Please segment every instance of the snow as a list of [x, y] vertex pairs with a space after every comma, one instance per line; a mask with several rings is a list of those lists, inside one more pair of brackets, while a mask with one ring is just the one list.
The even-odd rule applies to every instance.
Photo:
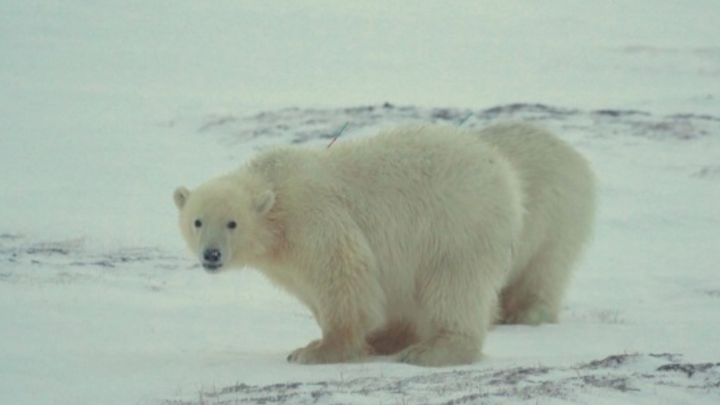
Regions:
[[[720, 5], [714, 0], [674, 1], [482, 1], [432, 2], [230, 1], [116, 2], [10, 0], [0, 3], [0, 169], [3, 192], [0, 196], [0, 403], [44, 404], [423, 403], [564, 403], [715, 404], [720, 400], [720, 231], [720, 46]], [[180, 240], [171, 193], [177, 185], [192, 186], [237, 166], [259, 148], [276, 143], [326, 144], [330, 133], [349, 123], [338, 143], [401, 122], [434, 122], [453, 126], [472, 113], [463, 126], [480, 127], [506, 119], [528, 119], [553, 129], [589, 157], [600, 179], [600, 209], [595, 239], [573, 283], [560, 324], [536, 327], [500, 326], [491, 332], [478, 365], [435, 370], [396, 364], [380, 357], [364, 363], [307, 367], [285, 363], [285, 356], [320, 333], [307, 310], [251, 270], [210, 277], [196, 265]]]

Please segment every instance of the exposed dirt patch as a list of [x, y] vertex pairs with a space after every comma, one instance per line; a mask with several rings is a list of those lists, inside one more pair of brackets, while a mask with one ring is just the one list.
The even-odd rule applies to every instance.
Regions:
[[446, 405], [467, 404], [499, 404], [559, 398], [568, 403], [586, 403], [587, 395], [608, 392], [626, 396], [630, 403], [637, 392], [654, 393], [660, 396], [668, 389], [697, 392], [703, 395], [720, 395], [720, 363], [689, 364], [681, 362], [681, 355], [662, 353], [657, 354], [618, 354], [568, 367], [518, 367], [499, 370], [481, 368], [461, 371], [432, 371], [418, 376], [385, 378], [374, 377], [307, 383], [296, 382], [258, 386], [241, 383], [220, 389], [201, 390], [197, 399], [164, 401], [163, 405], [228, 404], [296, 404], [343, 403], [362, 400], [371, 403], [413, 403]]

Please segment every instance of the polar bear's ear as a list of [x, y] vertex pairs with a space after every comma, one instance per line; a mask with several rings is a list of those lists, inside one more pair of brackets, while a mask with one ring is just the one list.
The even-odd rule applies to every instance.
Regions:
[[190, 192], [187, 188], [183, 187], [178, 187], [175, 191], [173, 196], [175, 204], [176, 205], [178, 209], [182, 209], [187, 201], [188, 197], [189, 199]]
[[274, 205], [275, 201], [275, 193], [271, 190], [266, 190], [256, 196], [254, 202], [254, 206], [256, 210], [260, 215], [264, 215], [271, 210]]

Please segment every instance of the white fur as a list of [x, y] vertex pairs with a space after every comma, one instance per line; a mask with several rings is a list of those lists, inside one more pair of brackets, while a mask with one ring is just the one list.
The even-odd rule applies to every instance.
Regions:
[[190, 248], [206, 263], [204, 251], [219, 251], [219, 264], [207, 267], [214, 271], [230, 267], [254, 266], [309, 307], [322, 330], [322, 338], [291, 353], [288, 360], [305, 364], [353, 361], [370, 354], [396, 354], [401, 362], [433, 366], [471, 363], [479, 359], [485, 334], [498, 316], [501, 322], [534, 324], [556, 321], [570, 273], [590, 232], [594, 208], [594, 178], [585, 160], [568, 146], [543, 130], [521, 124], [504, 124], [473, 132], [450, 127], [409, 126], [355, 141], [338, 142], [329, 149], [285, 147], [262, 152], [243, 169], [210, 181], [191, 192], [181, 187], [175, 192], [175, 201], [180, 211], [180, 227]]

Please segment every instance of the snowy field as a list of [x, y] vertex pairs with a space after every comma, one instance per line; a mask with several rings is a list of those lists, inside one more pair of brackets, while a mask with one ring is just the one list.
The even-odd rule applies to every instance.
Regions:
[[[0, 329], [0, 404], [139, 404], [143, 405], [250, 404], [720, 404], [720, 41], [720, 4], [716, 0], [670, 1], [492, 1], [342, 2], [320, 1], [114, 2], [7, 0], [0, 3]], [[234, 169], [258, 149], [278, 143], [325, 146], [334, 130], [349, 123], [338, 142], [372, 134], [380, 128], [408, 122], [479, 127], [510, 119], [532, 120], [555, 131], [589, 158], [599, 178], [600, 206], [594, 241], [577, 272], [559, 325], [498, 326], [489, 334], [482, 362], [469, 366], [429, 370], [376, 358], [360, 364], [305, 366], [285, 363], [286, 354], [320, 335], [310, 312], [250, 269], [211, 277], [196, 264], [180, 239], [171, 192], [179, 185], [193, 187], [211, 176]]]

